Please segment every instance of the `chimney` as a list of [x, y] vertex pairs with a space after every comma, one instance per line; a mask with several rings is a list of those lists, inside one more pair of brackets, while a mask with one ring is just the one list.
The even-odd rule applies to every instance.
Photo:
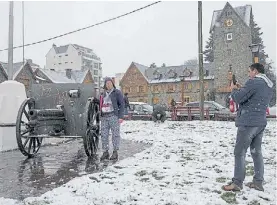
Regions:
[[71, 74], [72, 70], [73, 69], [65, 69], [66, 71], [66, 77], [69, 79], [71, 79], [71, 76], [72, 72]]
[[49, 70], [54, 71], [56, 70], [52, 68], [52, 69]]

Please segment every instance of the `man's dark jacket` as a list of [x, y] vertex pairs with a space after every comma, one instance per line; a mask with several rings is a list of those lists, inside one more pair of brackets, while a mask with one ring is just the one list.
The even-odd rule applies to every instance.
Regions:
[[238, 89], [234, 89], [231, 94], [232, 99], [238, 104], [239, 104], [239, 108], [237, 112], [236, 126], [267, 126], [266, 114], [266, 110], [272, 97], [273, 93], [273, 83], [269, 80], [265, 74], [259, 74], [254, 78], [248, 80], [242, 88]]

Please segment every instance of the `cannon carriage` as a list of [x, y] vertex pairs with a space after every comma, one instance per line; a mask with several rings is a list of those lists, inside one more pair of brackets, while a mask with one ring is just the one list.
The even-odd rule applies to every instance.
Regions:
[[31, 97], [25, 100], [21, 105], [17, 116], [16, 127], [16, 136], [18, 147], [22, 154], [28, 157], [33, 157], [39, 150], [43, 143], [43, 138], [82, 138], [86, 155], [90, 157], [96, 154], [98, 147], [100, 131], [100, 121], [99, 102], [96, 97], [96, 92], [91, 84], [34, 84], [31, 89]]

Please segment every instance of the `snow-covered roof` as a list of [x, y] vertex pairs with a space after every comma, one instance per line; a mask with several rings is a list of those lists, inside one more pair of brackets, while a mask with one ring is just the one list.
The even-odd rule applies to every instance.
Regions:
[[[182, 80], [183, 80], [183, 78], [177, 77], [179, 78], [171, 79], [160, 79], [162, 80], [156, 79], [149, 81], [150, 84], [164, 83], [179, 82]], [[198, 81], [199, 79], [199, 77], [198, 76], [194, 76], [192, 77], [185, 77], [184, 80], [185, 82], [188, 81]], [[210, 80], [214, 79], [214, 76], [204, 76], [204, 80]]]
[[[244, 21], [247, 26], [251, 25], [250, 24], [250, 18], [252, 7], [251, 5], [246, 5], [244, 6], [234, 7], [235, 12], [237, 13], [240, 18]], [[220, 17], [223, 11], [224, 10], [215, 10], [213, 13], [213, 15], [211, 23], [210, 32], [212, 31], [214, 27], [217, 23], [219, 21], [219, 17]], [[226, 3], [230, 5], [228, 2]]]
[[[14, 80], [23, 68], [24, 66], [28, 64], [29, 67], [30, 65], [31, 71], [32, 73], [36, 71], [39, 67], [39, 65], [35, 64], [29, 59], [27, 59], [27, 60], [24, 64], [23, 66], [23, 62], [18, 62], [13, 64], [13, 78]], [[2, 62], [0, 62], [0, 63], [2, 66], [7, 75], [8, 75], [8, 63]]]
[[66, 75], [66, 71], [58, 71], [46, 69], [39, 69], [42, 73], [48, 77], [53, 83], [82, 83], [84, 80], [86, 76], [89, 71], [87, 70], [84, 71], [80, 70], [72, 70], [71, 73], [71, 78], [68, 78]]
[[54, 46], [53, 45], [54, 51], [55, 49], [56, 54], [66, 53], [69, 45], [66, 45], [62, 46], [58, 46], [60, 47]]
[[[151, 68], [138, 63], [132, 62], [138, 69], [147, 81], [147, 82], [152, 83], [165, 83], [176, 82], [180, 81], [180, 77], [181, 78], [183, 79], [184, 73], [186, 71], [191, 71], [192, 73], [191, 77], [186, 78], [184, 79], [190, 80], [196, 80], [197, 77], [198, 79], [199, 72], [198, 65], [188, 64], [177, 66], [171, 66], [159, 67]], [[204, 73], [205, 75], [205, 71], [209, 71], [208, 76], [204, 78], [206, 79], [213, 79], [214, 71], [213, 67], [214, 67], [213, 63], [204, 63], [203, 65], [204, 69]], [[160, 76], [159, 78], [156, 76]]]

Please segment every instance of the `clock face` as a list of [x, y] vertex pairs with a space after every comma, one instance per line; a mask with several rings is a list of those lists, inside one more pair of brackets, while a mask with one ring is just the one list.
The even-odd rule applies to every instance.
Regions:
[[233, 20], [232, 19], [229, 19], [225, 20], [225, 24], [228, 28], [229, 27], [233, 25]]

